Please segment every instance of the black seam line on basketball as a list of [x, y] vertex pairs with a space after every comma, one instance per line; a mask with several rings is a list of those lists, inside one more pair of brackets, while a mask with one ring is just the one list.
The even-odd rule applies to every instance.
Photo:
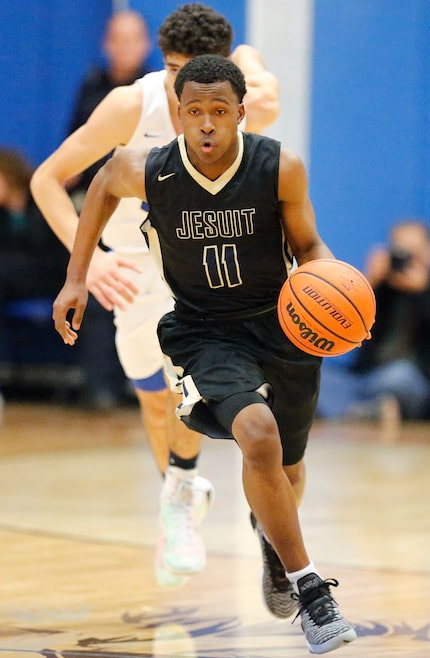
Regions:
[[[290, 285], [291, 291], [296, 301], [300, 306], [309, 316], [313, 318], [314, 321], [318, 323], [320, 327], [326, 331], [329, 331], [333, 336], [338, 338], [350, 344], [355, 345], [360, 345], [362, 341], [354, 341], [338, 334], [324, 326], [318, 318], [317, 318], [306, 308], [304, 306], [298, 298], [292, 286]], [[307, 274], [311, 274], [308, 271]]]
[[340, 289], [335, 285], [333, 283], [329, 282], [321, 276], [308, 271], [302, 271], [301, 273], [310, 275], [317, 279], [324, 282], [324, 283], [328, 283], [344, 297], [351, 305], [356, 311], [362, 323], [364, 329], [368, 332], [369, 330], [366, 325], [363, 317], [359, 309], [349, 297]]
[[[363, 317], [359, 309], [349, 297], [340, 289], [335, 285], [333, 283], [329, 282], [320, 275], [307, 271], [303, 271], [301, 272], [312, 276], [317, 279], [324, 282], [324, 283], [328, 283], [344, 297], [351, 305], [356, 311], [359, 316], [365, 330], [368, 332], [369, 330], [366, 325]], [[368, 286], [368, 289], [372, 290], [370, 286]], [[373, 290], [372, 293], [373, 295]]]
[[[356, 306], [353, 301], [346, 296], [339, 288], [332, 283], [323, 278], [323, 277], [308, 271], [302, 271], [303, 274], [307, 274], [327, 284], [327, 283], [343, 297], [347, 300], [350, 305], [354, 308], [362, 323], [363, 327], [366, 332], [369, 332], [362, 315], [360, 311]], [[346, 338], [335, 333], [334, 331], [330, 330], [333, 335], [347, 342], [350, 342], [357, 345], [362, 343], [360, 341], [351, 341]], [[325, 328], [317, 318], [307, 309], [301, 304], [302, 308], [316, 321]], [[300, 305], [300, 301], [295, 294], [292, 285], [290, 285], [291, 289], [294, 294], [298, 302]]]
[[[370, 284], [366, 278], [367, 277], [363, 277], [363, 283], [364, 283], [371, 294], [374, 299], [374, 293], [373, 289]], [[356, 274], [357, 270], [350, 264], [344, 261], [336, 261], [341, 263], [350, 270], [351, 270], [352, 273]], [[319, 259], [320, 261], [327, 262], [333, 262], [333, 259], [325, 258], [327, 259]], [[306, 273], [310, 274], [309, 272]], [[376, 304], [373, 305], [376, 306]], [[304, 264], [303, 267], [305, 266]], [[314, 275], [317, 276], [319, 275]]]

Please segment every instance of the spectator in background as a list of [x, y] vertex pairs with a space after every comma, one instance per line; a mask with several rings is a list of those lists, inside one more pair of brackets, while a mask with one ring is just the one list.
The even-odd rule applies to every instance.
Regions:
[[[92, 67], [85, 76], [78, 91], [70, 122], [68, 133], [72, 133], [87, 121], [92, 112], [108, 93], [118, 86], [131, 84], [151, 70], [145, 63], [151, 49], [151, 43], [148, 29], [144, 18], [140, 13], [130, 10], [124, 10], [113, 14], [106, 26], [103, 42], [103, 50], [106, 62], [104, 67]], [[75, 180], [71, 189], [79, 206], [82, 204], [82, 197], [96, 172], [106, 158], [103, 158], [90, 167]]]
[[145, 63], [150, 51], [151, 45], [148, 30], [143, 16], [137, 12], [128, 10], [115, 13], [110, 19], [106, 27], [103, 43], [103, 48], [106, 59], [106, 66], [93, 68], [87, 73], [80, 86], [70, 125], [70, 133], [75, 130], [86, 121], [94, 109], [107, 94], [117, 86], [131, 84], [138, 78], [150, 72]]
[[372, 248], [367, 260], [367, 276], [375, 291], [377, 312], [371, 340], [365, 341], [360, 349], [352, 354], [352, 359], [346, 367], [336, 365], [327, 358], [323, 364], [318, 413], [324, 418], [378, 419], [385, 409], [397, 408], [400, 417], [406, 419], [422, 419], [428, 417], [430, 406], [430, 241], [429, 225], [419, 219], [407, 219], [396, 224], [392, 227], [388, 248]]
[[58, 240], [38, 210], [30, 195], [30, 182], [33, 171], [31, 166], [24, 156], [14, 149], [0, 148], [0, 305], [10, 301], [42, 297], [54, 298], [56, 291], [56, 285], [64, 279], [64, 266], [68, 261], [68, 252]]
[[[13, 303], [47, 297], [51, 299], [56, 295], [56, 285], [64, 279], [64, 266], [68, 261], [68, 253], [48, 226], [31, 198], [29, 190], [32, 168], [26, 158], [13, 148], [0, 148], [0, 321], [1, 325], [0, 342], [1, 354], [8, 358], [14, 351], [14, 346], [10, 342], [10, 337], [15, 335], [15, 325], [11, 324], [9, 306]], [[0, 395], [0, 409], [3, 404], [3, 399]], [[29, 331], [29, 340], [33, 338]], [[41, 349], [36, 346], [35, 350]]]
[[[55, 235], [39, 211], [30, 194], [30, 184], [33, 168], [24, 156], [14, 149], [0, 148], [0, 317], [3, 322], [8, 322], [8, 316], [5, 310], [8, 303], [27, 300], [46, 299], [53, 300], [64, 279], [64, 270], [68, 261], [68, 252]], [[112, 342], [113, 338], [112, 322], [110, 317], [106, 328], [97, 326], [97, 318], [93, 320], [94, 313], [91, 309], [88, 323], [95, 324], [95, 334], [84, 341], [77, 354], [77, 359], [85, 374], [86, 383], [82, 394], [83, 402], [102, 406], [116, 396], [120, 387], [124, 388], [125, 380]], [[98, 312], [99, 306], [94, 300], [94, 306]], [[29, 341], [33, 338], [29, 330]], [[101, 370], [105, 378], [99, 377]], [[53, 341], [57, 340], [53, 332]], [[35, 352], [39, 347], [35, 344]]]

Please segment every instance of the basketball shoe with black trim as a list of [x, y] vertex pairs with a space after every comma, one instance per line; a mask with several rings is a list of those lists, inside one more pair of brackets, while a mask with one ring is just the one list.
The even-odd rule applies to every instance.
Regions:
[[297, 600], [299, 607], [297, 615], [301, 617], [301, 623], [310, 653], [321, 654], [332, 651], [356, 639], [357, 635], [350, 623], [345, 620], [330, 592], [330, 587], [337, 587], [339, 583], [334, 579], [323, 580], [314, 572], [299, 579], [297, 585], [300, 593], [292, 596]]
[[286, 577], [284, 568], [277, 554], [264, 535], [263, 529], [251, 511], [250, 518], [252, 526], [258, 537], [260, 543], [263, 559], [262, 582], [262, 587], [263, 599], [269, 611], [276, 617], [285, 619], [297, 612], [297, 602], [291, 597], [294, 591], [292, 585]]

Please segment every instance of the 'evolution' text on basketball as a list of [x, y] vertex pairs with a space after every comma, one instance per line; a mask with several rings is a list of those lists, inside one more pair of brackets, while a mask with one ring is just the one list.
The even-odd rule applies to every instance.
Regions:
[[352, 325], [351, 321], [349, 320], [340, 312], [324, 297], [317, 291], [310, 286], [306, 286], [303, 288], [303, 292], [313, 299], [318, 305], [326, 310], [338, 323], [342, 325], [344, 329], [349, 329]]

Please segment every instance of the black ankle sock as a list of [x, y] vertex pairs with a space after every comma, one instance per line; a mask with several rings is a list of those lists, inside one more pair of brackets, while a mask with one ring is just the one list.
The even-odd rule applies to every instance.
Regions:
[[187, 470], [191, 470], [196, 468], [199, 455], [198, 454], [194, 457], [189, 459], [184, 459], [175, 454], [174, 452], [170, 451], [169, 456], [169, 466], [175, 466], [182, 469]]

